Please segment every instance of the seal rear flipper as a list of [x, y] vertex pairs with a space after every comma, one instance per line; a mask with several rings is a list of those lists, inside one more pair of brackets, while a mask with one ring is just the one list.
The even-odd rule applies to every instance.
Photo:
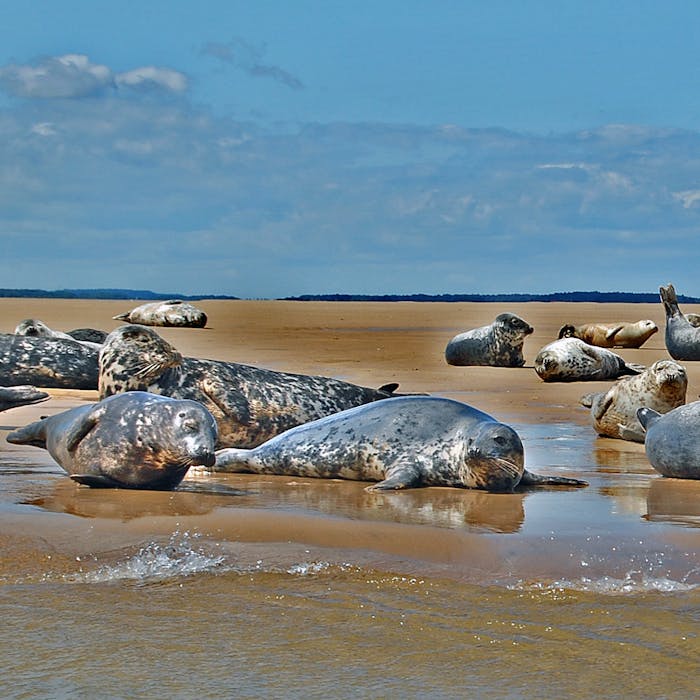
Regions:
[[233, 448], [225, 448], [215, 452], [216, 461], [211, 470], [212, 471], [235, 473], [253, 472], [252, 465], [252, 450]]
[[121, 320], [128, 321], [131, 312], [129, 311], [130, 312], [125, 312], [111, 317], [115, 320]]
[[646, 432], [658, 419], [660, 419], [662, 414], [648, 407], [642, 407], [637, 410], [637, 418]]
[[576, 479], [565, 477], [541, 475], [525, 470], [524, 470], [518, 486], [560, 486], [583, 487], [588, 486], [588, 482]]
[[6, 437], [7, 442], [13, 444], [34, 446], [46, 449], [46, 438], [42, 424], [42, 420], [39, 420], [10, 432]]
[[118, 482], [103, 475], [79, 474], [70, 474], [70, 478], [80, 484], [86, 485], [93, 488], [119, 488], [123, 486]]
[[399, 383], [395, 382], [391, 383], [388, 383], [378, 387], [378, 391], [384, 392], [392, 394], [399, 388]]
[[624, 362], [622, 374], [636, 375], [640, 374], [646, 370], [646, 366], [636, 363], [632, 363]]

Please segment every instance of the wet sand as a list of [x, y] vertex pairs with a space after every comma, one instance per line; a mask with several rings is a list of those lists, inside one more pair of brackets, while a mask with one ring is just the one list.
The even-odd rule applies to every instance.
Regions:
[[[700, 573], [700, 482], [663, 479], [649, 465], [641, 445], [596, 436], [579, 398], [585, 393], [606, 390], [612, 382], [544, 384], [533, 371], [533, 359], [564, 323], [653, 319], [661, 329], [639, 350], [615, 350], [627, 360], [647, 365], [666, 356], [662, 304], [331, 303], [256, 301], [202, 301], [209, 320], [206, 329], [158, 329], [185, 355], [240, 362], [284, 371], [327, 375], [369, 386], [398, 381], [403, 392], [425, 392], [465, 401], [512, 425], [522, 436], [529, 470], [586, 479], [587, 489], [539, 489], [507, 495], [435, 488], [369, 495], [361, 483], [246, 475], [191, 474], [175, 493], [93, 490], [73, 484], [41, 449], [11, 445], [4, 440], [9, 429], [98, 396], [94, 391], [50, 390], [50, 402], [0, 413], [0, 608], [5, 616], [41, 629], [41, 619], [18, 605], [18, 595], [44, 596], [45, 611], [70, 609], [69, 583], [77, 583], [102, 615], [116, 601], [128, 606], [156, 597], [150, 585], [186, 587], [190, 608], [172, 613], [169, 647], [177, 647], [183, 625], [198, 629], [208, 605], [244, 606], [245, 625], [278, 624], [231, 652], [248, 665], [242, 695], [311, 696], [315, 677], [318, 691], [334, 687], [332, 677], [350, 669], [359, 695], [416, 697], [431, 688], [435, 697], [464, 697], [464, 672], [480, 697], [502, 697], [503, 671], [488, 673], [481, 644], [495, 645], [510, 668], [511, 697], [529, 697], [533, 691], [611, 697], [614, 682], [621, 697], [688, 697], [684, 679], [697, 671], [698, 619], [681, 611], [697, 608]], [[501, 311], [515, 312], [536, 328], [525, 341], [525, 368], [449, 367], [442, 356], [447, 341], [458, 332], [488, 323]], [[90, 326], [109, 331], [121, 323], [110, 318], [139, 302], [0, 299], [0, 332], [11, 332], [22, 318], [39, 318], [57, 331]], [[374, 634], [385, 655], [405, 650], [406, 612], [413, 614], [411, 646], [468, 656], [452, 684], [445, 674], [456, 672], [448, 662], [429, 665], [405, 658], [390, 679], [341, 648], [350, 614], [360, 635]], [[262, 680], [249, 669], [285, 644], [297, 645], [307, 617], [325, 631], [303, 642], [318, 655], [321, 647], [334, 650], [335, 660], [323, 671], [316, 655], [312, 672], [291, 658]], [[26, 691], [35, 695], [107, 689], [89, 680], [95, 667], [84, 668], [75, 686], [57, 669], [39, 682], [19, 658], [15, 661]], [[688, 402], [700, 394], [700, 363], [688, 362]], [[487, 600], [482, 619], [458, 622], [460, 606], [477, 607]], [[227, 675], [216, 667], [203, 687], [217, 697]], [[564, 656], [570, 671], [587, 674], [588, 686], [580, 685], [556, 663]], [[211, 622], [204, 625], [214, 637], [243, 633]], [[45, 644], [22, 634], [20, 647], [29, 655]], [[633, 670], [647, 651], [662, 667]], [[360, 623], [347, 611], [357, 606], [375, 611]], [[436, 634], [442, 623], [452, 630], [455, 647]], [[179, 695], [197, 696], [185, 678]], [[601, 659], [594, 674], [583, 655]], [[107, 675], [119, 689], [123, 680], [113, 669]], [[533, 639], [540, 650], [539, 662], [531, 661]], [[195, 654], [200, 669], [216, 663]], [[598, 612], [572, 615], [572, 605]], [[581, 659], [562, 647], [577, 645]], [[163, 691], [165, 671], [153, 682]], [[546, 619], [561, 643], [552, 642]], [[148, 632], [133, 632], [142, 645]], [[320, 604], [298, 602], [307, 595]], [[148, 586], [134, 591], [131, 581]], [[272, 623], [270, 605], [279, 612]]]

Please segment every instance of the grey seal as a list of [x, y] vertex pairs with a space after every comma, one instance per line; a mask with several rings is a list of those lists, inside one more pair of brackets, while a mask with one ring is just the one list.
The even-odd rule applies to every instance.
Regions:
[[678, 306], [677, 295], [672, 284], [660, 287], [660, 297], [663, 304], [666, 316], [665, 343], [668, 351], [672, 358], [685, 361], [700, 360], [700, 329], [689, 322]]
[[466, 404], [448, 398], [421, 396], [405, 396], [352, 408], [291, 429], [250, 450], [228, 448], [216, 452], [215, 471], [293, 475], [306, 477], [335, 478], [378, 482], [366, 488], [370, 490], [387, 490], [426, 486], [446, 486], [508, 492], [520, 485], [554, 485], [583, 486], [586, 482], [562, 477], [539, 476], [524, 469], [524, 450], [521, 440], [513, 428]]
[[686, 479], [700, 479], [700, 401], [695, 401], [662, 414], [647, 407], [639, 408], [638, 419], [646, 431], [645, 442], [645, 450], [651, 466], [663, 476]]
[[145, 303], [127, 312], [114, 316], [114, 320], [122, 320], [131, 323], [150, 326], [203, 328], [207, 322], [206, 314], [192, 304], [176, 299]]
[[0, 387], [0, 412], [25, 405], [29, 405], [45, 401], [50, 398], [48, 393], [38, 390], [35, 386], [23, 385], [25, 386]]
[[37, 319], [25, 319], [17, 325], [14, 331], [15, 335], [34, 337], [56, 338], [81, 342], [94, 349], [99, 350], [102, 342], [95, 342], [78, 338], [73, 335], [52, 329], [43, 322]]
[[506, 367], [523, 367], [524, 361], [522, 350], [525, 338], [535, 330], [525, 321], [513, 313], [502, 313], [489, 325], [469, 330], [455, 336], [448, 343], [445, 350], [445, 360], [449, 365], [463, 366], [480, 365]]
[[79, 328], [68, 331], [67, 334], [76, 340], [83, 341], [87, 341], [101, 345], [107, 337], [108, 333], [107, 331], [91, 328]]
[[0, 334], [0, 385], [14, 386], [27, 384], [45, 388], [98, 389], [98, 350], [87, 344], [71, 339], [25, 336], [20, 336], [13, 334]]
[[200, 401], [213, 413], [219, 425], [219, 446], [252, 447], [293, 426], [354, 406], [391, 397], [398, 385], [392, 384], [373, 389], [330, 378], [280, 372], [237, 363], [185, 357], [152, 329], [137, 325], [126, 325], [114, 330], [108, 337], [100, 353], [99, 391], [101, 397], [132, 390], [142, 390], [169, 396]]
[[576, 337], [589, 344], [607, 348], [619, 347], [624, 348], [639, 348], [658, 330], [658, 326], [651, 320], [647, 319], [634, 322], [596, 323], [577, 325], [568, 324], [561, 327], [557, 338]]
[[543, 347], [538, 353], [535, 359], [535, 372], [546, 382], [561, 382], [617, 379], [621, 376], [641, 373], [645, 368], [641, 365], [627, 362], [620, 356], [607, 349], [590, 345], [577, 338], [561, 338]]
[[27, 444], [47, 449], [52, 458], [77, 482], [91, 486], [168, 490], [178, 485], [192, 465], [213, 466], [217, 431], [216, 422], [207, 409], [197, 402], [172, 399], [143, 392], [130, 392], [105, 399], [99, 402], [73, 408], [30, 424], [8, 434], [7, 441], [13, 444]]
[[582, 397], [580, 402], [585, 406], [590, 407], [593, 424], [598, 434], [638, 442], [644, 442], [645, 435], [637, 416], [638, 408], [647, 407], [661, 413], [665, 413], [685, 403], [688, 381], [685, 367], [672, 360], [658, 360], [639, 375], [620, 378], [607, 392], [589, 394]]

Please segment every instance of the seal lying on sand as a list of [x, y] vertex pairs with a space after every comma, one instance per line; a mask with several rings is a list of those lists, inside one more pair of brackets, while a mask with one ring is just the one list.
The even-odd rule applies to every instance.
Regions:
[[509, 492], [519, 485], [557, 485], [580, 486], [587, 484], [574, 479], [536, 475], [524, 469], [524, 452], [520, 438], [514, 430], [475, 408], [447, 398], [419, 396], [405, 396], [349, 409], [291, 429], [250, 450], [226, 449], [217, 452], [215, 471], [294, 475], [306, 477], [333, 478], [380, 482], [369, 486], [369, 490], [400, 489], [423, 486], [447, 486]]
[[95, 342], [78, 338], [73, 335], [54, 330], [41, 321], [36, 319], [24, 319], [14, 330], [15, 335], [34, 337], [57, 338], [81, 342], [98, 351], [101, 346], [101, 342]]
[[679, 307], [675, 290], [671, 283], [665, 287], [660, 286], [660, 297], [665, 309], [666, 318], [665, 341], [666, 347], [671, 357], [677, 360], [700, 360], [700, 329], [691, 324], [681, 311]]
[[67, 332], [67, 334], [75, 340], [92, 342], [100, 345], [103, 344], [108, 334], [108, 332], [101, 330], [90, 328], [79, 328]]
[[697, 401], [674, 409], [665, 414], [661, 414], [649, 408], [643, 407], [638, 410], [638, 419], [646, 431], [645, 450], [652, 467], [664, 476], [685, 479], [700, 479], [700, 401]]
[[98, 385], [98, 349], [72, 339], [19, 336], [12, 334], [0, 334], [0, 385], [13, 386], [28, 384], [41, 387], [85, 389], [96, 389]]
[[131, 323], [153, 326], [174, 327], [186, 327], [203, 328], [207, 322], [207, 317], [205, 313], [193, 305], [181, 300], [174, 299], [163, 301], [146, 303], [135, 308], [128, 312], [114, 316], [114, 320], [122, 320]]
[[596, 323], [584, 324], [576, 326], [569, 324], [562, 326], [557, 338], [573, 337], [578, 338], [591, 345], [608, 348], [618, 347], [625, 348], [640, 348], [658, 329], [657, 325], [651, 320], [641, 320], [634, 323], [627, 322], [611, 323]]
[[213, 413], [219, 425], [219, 447], [252, 447], [291, 427], [354, 406], [390, 397], [399, 385], [393, 384], [373, 389], [329, 378], [279, 372], [236, 363], [185, 357], [153, 330], [140, 325], [127, 325], [117, 329], [109, 335], [100, 354], [99, 392], [101, 397], [126, 391], [141, 390], [163, 395], [200, 401]]
[[638, 442], [645, 442], [645, 435], [637, 416], [638, 408], [647, 407], [663, 414], [685, 403], [688, 380], [685, 369], [673, 360], [659, 360], [639, 375], [621, 378], [608, 392], [584, 395], [580, 400], [583, 405], [592, 408], [591, 413], [595, 429], [601, 435]]
[[491, 324], [461, 333], [452, 338], [446, 346], [445, 355], [446, 362], [451, 365], [461, 366], [480, 365], [507, 367], [522, 367], [525, 363], [522, 352], [525, 337], [533, 332], [533, 328], [521, 318], [511, 313], [504, 313], [497, 316]]
[[217, 432], [216, 421], [206, 408], [194, 401], [177, 400], [142, 392], [131, 392], [105, 399], [97, 403], [80, 406], [30, 424], [9, 434], [6, 439], [13, 444], [27, 444], [47, 449], [54, 460], [77, 482], [91, 486], [142, 489], [171, 489], [178, 485], [192, 465], [213, 466], [215, 458], [214, 453]]
[[0, 387], [0, 412], [21, 406], [42, 402], [50, 398], [48, 393], [38, 390], [32, 386], [24, 385], [26, 386]]
[[616, 379], [624, 375], [637, 374], [644, 370], [644, 366], [632, 363], [626, 363], [624, 359], [607, 349], [590, 345], [577, 338], [563, 338], [546, 345], [540, 350], [535, 359], [535, 371], [545, 382], [560, 382]]

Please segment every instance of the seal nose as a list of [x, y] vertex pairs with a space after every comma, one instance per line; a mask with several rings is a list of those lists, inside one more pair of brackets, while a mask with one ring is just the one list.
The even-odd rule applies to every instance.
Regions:
[[210, 450], [202, 450], [193, 455], [194, 463], [199, 466], [203, 466], [211, 468], [215, 465], [216, 459], [214, 452]]

